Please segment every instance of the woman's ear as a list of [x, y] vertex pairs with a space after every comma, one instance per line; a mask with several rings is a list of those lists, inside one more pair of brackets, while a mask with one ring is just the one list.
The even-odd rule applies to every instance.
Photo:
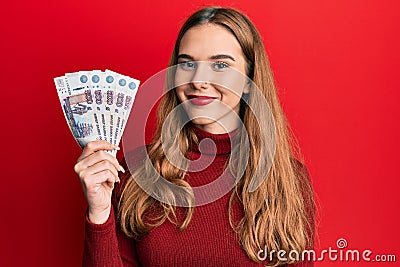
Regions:
[[247, 93], [243, 92], [242, 96], [242, 100], [243, 100], [247, 102], [249, 99], [249, 93]]
[[250, 78], [249, 80], [248, 78], [244, 86], [243, 93], [245, 94], [249, 94], [250, 92], [250, 88], [252, 85]]

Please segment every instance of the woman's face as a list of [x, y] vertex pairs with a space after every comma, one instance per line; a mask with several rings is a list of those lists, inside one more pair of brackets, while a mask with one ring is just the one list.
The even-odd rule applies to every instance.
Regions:
[[204, 24], [189, 29], [184, 35], [179, 46], [178, 61], [175, 78], [176, 92], [179, 99], [182, 103], [191, 121], [198, 127], [206, 131], [217, 134], [231, 131], [235, 129], [239, 126], [238, 114], [240, 106], [240, 101], [242, 93], [248, 93], [246, 71], [246, 62], [240, 45], [233, 34], [223, 27], [215, 24]]

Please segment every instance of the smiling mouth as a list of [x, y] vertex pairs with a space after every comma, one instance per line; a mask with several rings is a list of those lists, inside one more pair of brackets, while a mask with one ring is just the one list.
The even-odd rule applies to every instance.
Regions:
[[197, 106], [204, 106], [209, 104], [214, 101], [217, 97], [206, 96], [188, 95], [189, 101], [193, 104]]

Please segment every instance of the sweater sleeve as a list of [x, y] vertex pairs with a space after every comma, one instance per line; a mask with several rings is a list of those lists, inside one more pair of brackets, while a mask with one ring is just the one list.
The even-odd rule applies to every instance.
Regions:
[[[101, 266], [114, 267], [127, 267], [140, 266], [140, 265], [137, 259], [136, 244], [135, 240], [126, 236], [122, 231], [116, 221], [117, 196], [121, 192], [126, 180], [130, 175], [129, 171], [124, 174], [120, 174], [121, 183], [116, 186], [113, 193], [111, 211], [108, 220], [102, 224], [94, 224], [90, 222], [86, 214], [85, 227], [84, 252], [83, 253], [82, 266], [87, 267]], [[120, 164], [127, 170], [128, 170], [125, 157]]]
[[86, 267], [103, 266], [118, 267], [139, 266], [136, 258], [135, 241], [129, 238], [120, 230], [115, 221], [114, 208], [112, 205], [112, 207], [110, 215], [107, 221], [103, 224], [94, 224], [89, 221], [88, 216], [86, 216], [85, 229], [84, 251], [83, 256], [82, 266]]

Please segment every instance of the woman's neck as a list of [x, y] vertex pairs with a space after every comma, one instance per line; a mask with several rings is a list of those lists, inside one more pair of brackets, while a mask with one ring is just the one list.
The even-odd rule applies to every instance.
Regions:
[[190, 150], [194, 152], [199, 154], [212, 155], [224, 155], [229, 154], [233, 145], [235, 145], [238, 140], [237, 137], [239, 132], [239, 128], [237, 128], [232, 131], [219, 134], [210, 133], [194, 125], [193, 130], [196, 135], [198, 140], [198, 144], [191, 142]]

